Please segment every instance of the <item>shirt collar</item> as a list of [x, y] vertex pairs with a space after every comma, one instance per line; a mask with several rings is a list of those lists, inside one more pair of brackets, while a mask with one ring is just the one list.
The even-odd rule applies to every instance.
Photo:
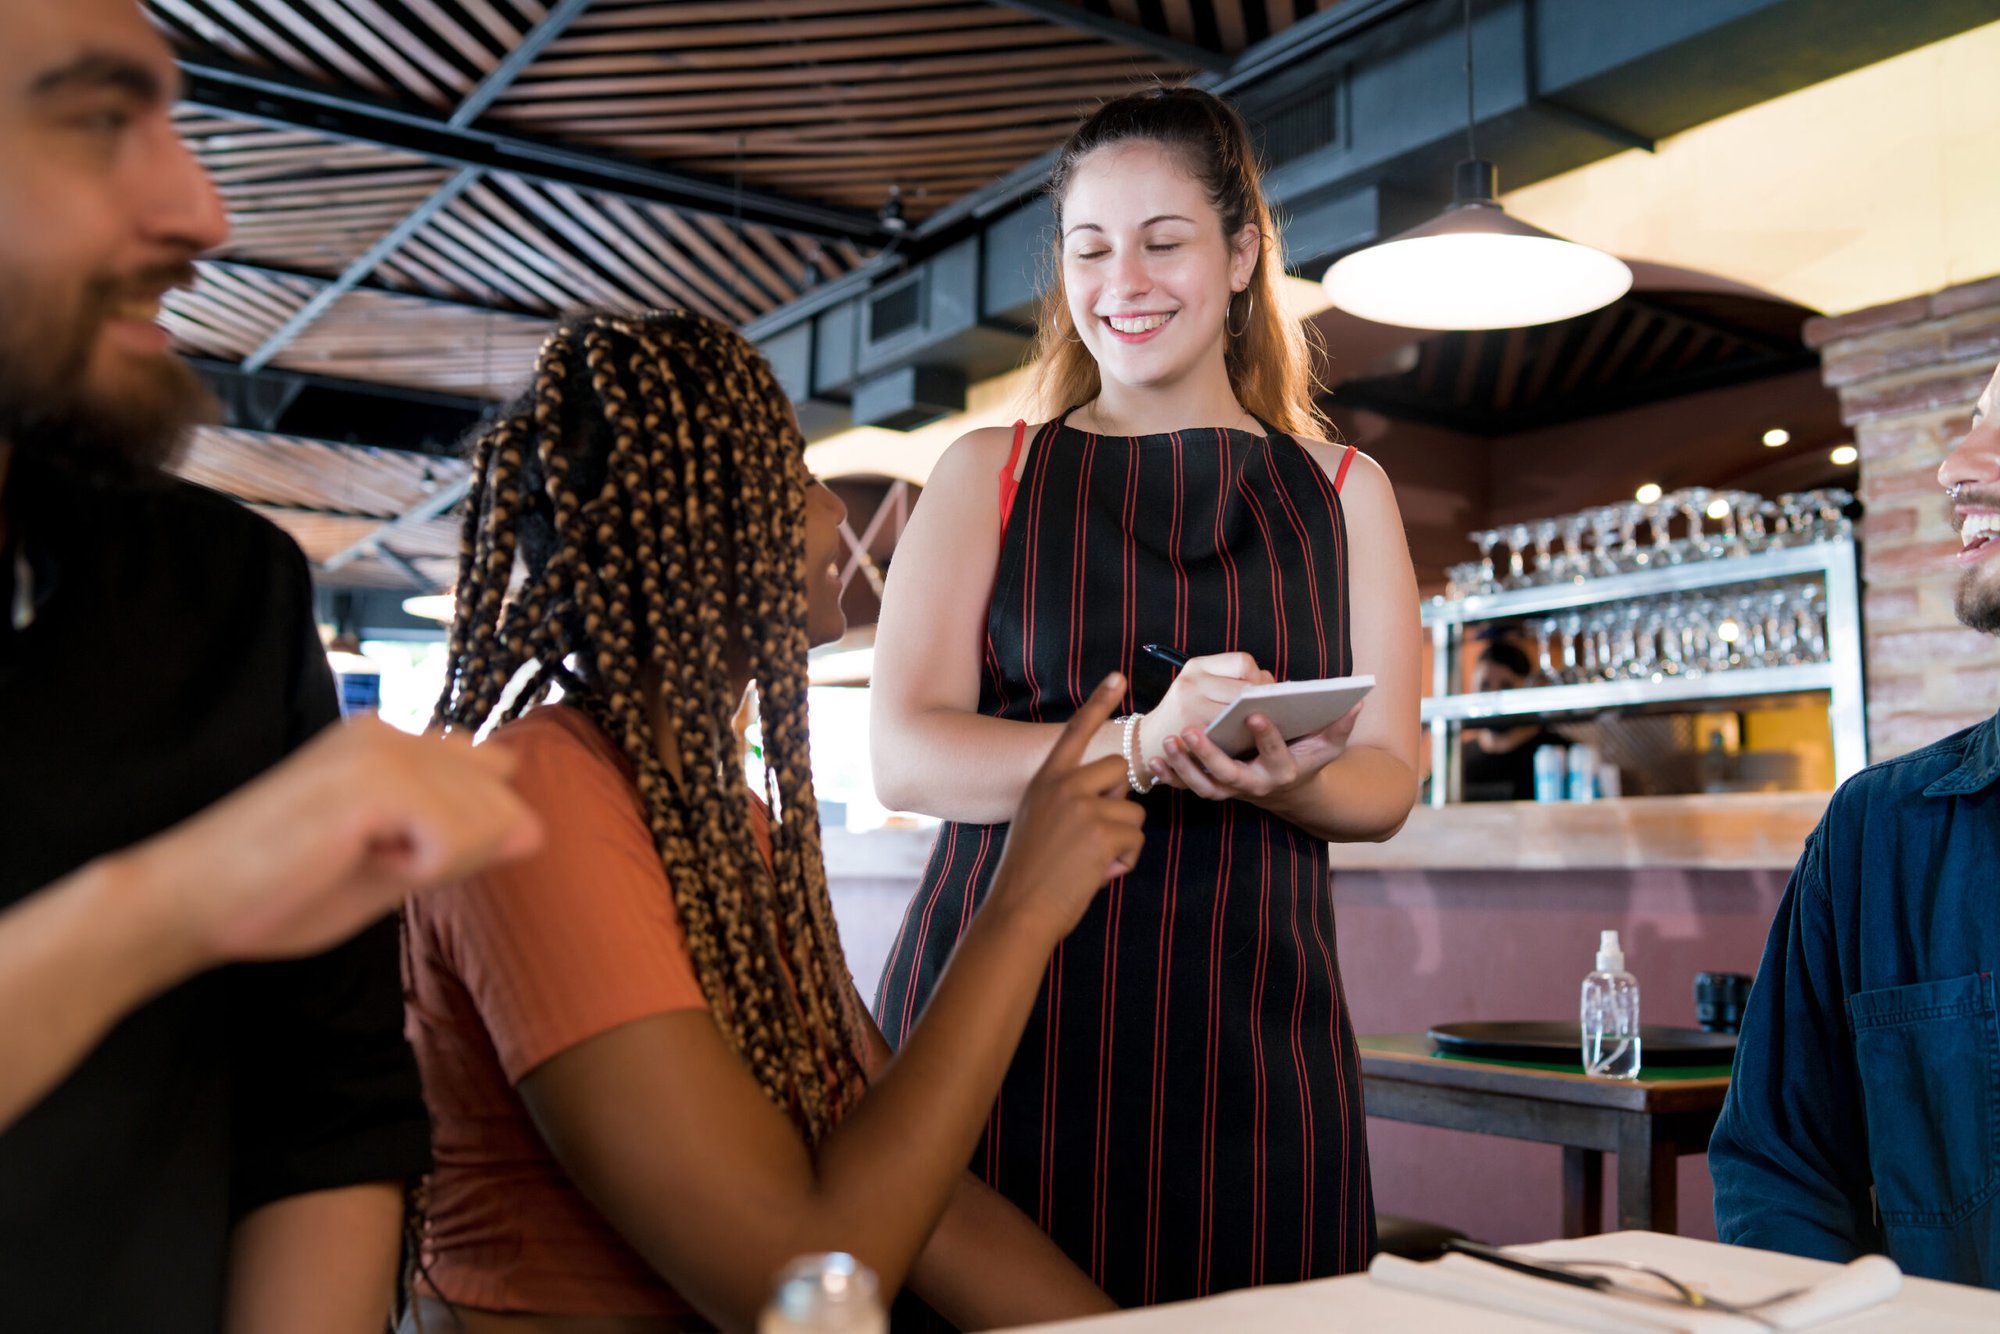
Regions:
[[1975, 727], [1967, 738], [1960, 764], [1924, 789], [1925, 797], [1961, 796], [1980, 791], [2000, 779], [2000, 712]]

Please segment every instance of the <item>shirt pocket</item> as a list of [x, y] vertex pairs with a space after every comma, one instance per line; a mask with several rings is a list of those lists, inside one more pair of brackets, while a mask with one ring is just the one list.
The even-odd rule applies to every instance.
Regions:
[[1890, 1225], [1950, 1227], [1988, 1201], [2000, 1176], [2000, 1028], [1991, 973], [1981, 973], [1950, 979], [1858, 992], [1847, 1003], [1866, 1111], [1868, 1154], [1883, 1223]]

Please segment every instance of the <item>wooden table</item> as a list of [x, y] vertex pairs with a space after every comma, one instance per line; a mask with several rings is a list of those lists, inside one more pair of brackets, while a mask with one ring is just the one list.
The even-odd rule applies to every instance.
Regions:
[[1603, 1154], [1617, 1153], [1617, 1229], [1677, 1232], [1677, 1158], [1705, 1151], [1730, 1081], [1725, 1067], [1653, 1067], [1636, 1082], [1591, 1078], [1574, 1069], [1436, 1055], [1423, 1033], [1359, 1037], [1367, 1115], [1412, 1123], [1561, 1145], [1563, 1149], [1563, 1238], [1599, 1232], [1603, 1192]]

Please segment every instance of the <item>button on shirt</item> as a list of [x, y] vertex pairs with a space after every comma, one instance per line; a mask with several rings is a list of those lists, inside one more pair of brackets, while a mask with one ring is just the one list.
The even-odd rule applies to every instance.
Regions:
[[2000, 1288], [2000, 1016], [1994, 976], [2000, 962], [2000, 715], [1924, 749], [1871, 767], [1841, 787], [1806, 846], [1777, 915], [1748, 1004], [1728, 1099], [1709, 1149], [1718, 1234], [1723, 1241], [1839, 1261], [1881, 1250], [1914, 1275]]
[[[413, 1177], [428, 1165], [428, 1128], [412, 1055], [402, 1040], [396, 926], [385, 921], [330, 953], [306, 960], [213, 970], [165, 993], [119, 1022], [69, 1076], [0, 1135], [0, 1330], [211, 1334], [219, 1328], [229, 1228], [247, 1211], [277, 1199], [327, 1188]], [[224, 497], [176, 482], [141, 490], [77, 489], [47, 479], [30, 486], [17, 472], [5, 490], [8, 543], [0, 553], [0, 819], [0, 911], [97, 857], [152, 837], [255, 778], [336, 716], [331, 679], [313, 628], [308, 574], [298, 548], [268, 523]]]

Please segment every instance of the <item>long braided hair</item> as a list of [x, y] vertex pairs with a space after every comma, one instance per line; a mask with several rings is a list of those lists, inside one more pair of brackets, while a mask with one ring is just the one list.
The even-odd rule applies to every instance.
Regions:
[[[807, 599], [803, 581], [805, 500], [798, 463], [803, 440], [768, 363], [733, 329], [697, 314], [669, 311], [637, 317], [587, 316], [564, 325], [541, 348], [531, 388], [476, 436], [447, 666], [433, 726], [474, 730], [522, 716], [558, 684], [629, 759], [701, 985], [720, 1030], [770, 1097], [815, 1145], [857, 1100], [863, 1084], [852, 992], [826, 885], [806, 738]], [[761, 694], [766, 798], [773, 810], [772, 865], [768, 873], [751, 835], [727, 654], [734, 640]], [[680, 754], [679, 784], [661, 764], [642, 693], [656, 682]], [[509, 591], [518, 553], [526, 578]]]

